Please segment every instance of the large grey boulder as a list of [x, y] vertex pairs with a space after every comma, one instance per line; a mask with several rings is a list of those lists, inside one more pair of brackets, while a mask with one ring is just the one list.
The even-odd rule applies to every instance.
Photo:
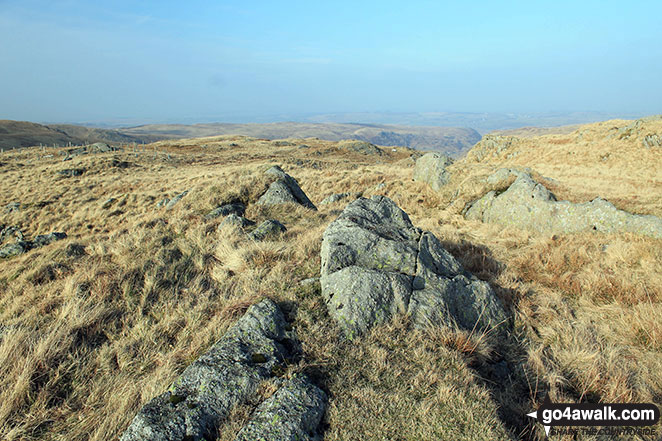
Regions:
[[198, 441], [214, 439], [217, 429], [233, 407], [248, 400], [255, 392], [261, 382], [271, 377], [292, 354], [288, 349], [291, 345], [291, 335], [282, 313], [276, 304], [268, 299], [250, 307], [244, 316], [208, 351], [187, 368], [169, 390], [153, 399], [142, 408], [121, 437], [120, 441], [180, 441], [185, 440]]
[[257, 408], [247, 425], [237, 434], [235, 441], [312, 441], [320, 440], [317, 430], [325, 411], [327, 398], [325, 393], [304, 376], [297, 376], [291, 379], [274, 394]]
[[454, 162], [449, 156], [440, 153], [432, 152], [424, 155], [417, 159], [414, 169], [414, 180], [427, 183], [433, 190], [438, 191], [450, 181], [450, 173], [445, 169]]
[[506, 315], [500, 302], [487, 283], [479, 280], [463, 269], [459, 262], [445, 249], [434, 235], [414, 227], [406, 213], [387, 197], [375, 196], [369, 199], [361, 198], [349, 204], [338, 218], [324, 232], [321, 253], [321, 287], [330, 315], [336, 319], [347, 336], [351, 338], [364, 332], [374, 325], [385, 321], [398, 312], [410, 314], [415, 325], [422, 327], [455, 323], [467, 329], [483, 329], [502, 325], [506, 320]]
[[287, 203], [292, 203], [299, 204], [311, 209], [316, 210], [315, 206], [303, 191], [296, 180], [286, 173], [278, 166], [273, 166], [264, 173], [268, 174], [276, 178], [271, 184], [266, 192], [258, 199], [257, 204], [266, 205], [271, 205]]
[[555, 196], [545, 187], [531, 178], [528, 173], [519, 173], [517, 178], [504, 192], [491, 191], [472, 203], [465, 212], [465, 218], [470, 219], [527, 229], [540, 232], [559, 233], [573, 233], [587, 231], [594, 231], [606, 233], [623, 232], [637, 233], [654, 237], [662, 237], [662, 218], [650, 215], [635, 215], [616, 208], [613, 204], [600, 198], [586, 203], [572, 203], [568, 201], [557, 201]]

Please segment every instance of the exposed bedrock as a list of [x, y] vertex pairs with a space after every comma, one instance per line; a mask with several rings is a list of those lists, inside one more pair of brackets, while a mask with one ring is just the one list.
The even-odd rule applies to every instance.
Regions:
[[[515, 181], [504, 192], [491, 191], [470, 205], [465, 214], [465, 218], [543, 232], [562, 233], [571, 233], [587, 231], [594, 231], [606, 233], [629, 232], [642, 234], [658, 238], [662, 237], [662, 218], [650, 215], [635, 215], [619, 209], [609, 202], [600, 198], [584, 203], [574, 203], [567, 201], [557, 201], [555, 196], [541, 184], [532, 179], [528, 173], [519, 172]], [[487, 180], [499, 180], [494, 177], [506, 174], [503, 170], [499, 170]]]

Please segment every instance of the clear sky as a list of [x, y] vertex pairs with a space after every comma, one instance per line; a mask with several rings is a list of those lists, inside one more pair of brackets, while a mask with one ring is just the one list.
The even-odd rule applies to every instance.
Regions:
[[214, 117], [248, 121], [264, 115], [376, 111], [413, 112], [449, 111], [462, 112], [508, 112], [595, 111], [650, 114], [662, 112], [662, 1], [640, 1], [406, 1], [165, 1], [0, 0], [0, 119], [83, 122], [124, 118], [154, 121]]

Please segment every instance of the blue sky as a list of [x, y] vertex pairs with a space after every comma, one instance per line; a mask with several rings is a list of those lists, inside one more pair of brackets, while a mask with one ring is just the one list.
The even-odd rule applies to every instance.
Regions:
[[643, 114], [662, 113], [662, 25], [662, 1], [558, 1], [497, 2], [393, 1], [250, 1], [156, 1], [0, 0], [0, 118], [39, 121], [97, 121], [121, 119], [164, 121], [215, 117], [249, 121], [267, 115], [302, 115], [314, 113], [383, 111], [402, 112], [505, 112], [594, 111]]

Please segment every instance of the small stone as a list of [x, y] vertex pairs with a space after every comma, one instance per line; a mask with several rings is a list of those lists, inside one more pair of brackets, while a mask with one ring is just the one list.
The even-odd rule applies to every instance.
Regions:
[[84, 173], [84, 169], [77, 168], [75, 169], [66, 169], [58, 171], [57, 173], [62, 176], [67, 177], [76, 177], [80, 176]]
[[276, 220], [267, 220], [262, 223], [252, 232], [247, 236], [251, 239], [257, 241], [262, 241], [267, 239], [272, 238], [286, 231], [286, 228], [283, 224]]
[[177, 195], [166, 203], [165, 206], [166, 210], [169, 210], [173, 208], [180, 200], [188, 194], [189, 190], [187, 190]]
[[7, 204], [5, 208], [5, 213], [19, 212], [21, 205], [19, 202], [12, 202], [8, 204]]
[[101, 206], [102, 209], [108, 209], [117, 199], [113, 197], [112, 197], [103, 202], [103, 203]]
[[229, 226], [233, 226], [242, 229], [246, 228], [255, 224], [255, 222], [249, 220], [243, 217], [233, 213], [230, 214], [219, 224], [218, 229], [219, 230]]
[[205, 217], [206, 220], [213, 219], [219, 217], [224, 217], [229, 215], [234, 214], [238, 216], [243, 216], [246, 208], [243, 204], [239, 203], [233, 203], [229, 204], [225, 204], [216, 208], [208, 213]]
[[320, 279], [319, 277], [312, 277], [314, 278], [310, 278], [302, 280], [299, 284], [303, 287], [319, 283]]

